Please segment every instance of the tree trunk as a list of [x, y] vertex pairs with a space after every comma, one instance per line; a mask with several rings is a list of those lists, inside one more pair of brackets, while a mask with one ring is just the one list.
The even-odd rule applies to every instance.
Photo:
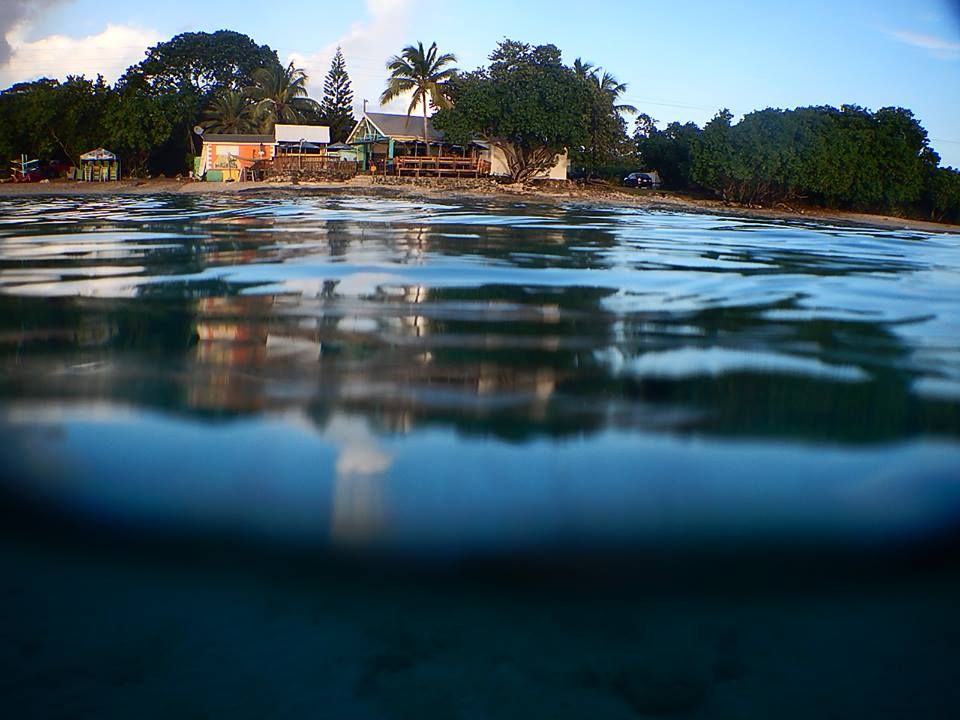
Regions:
[[557, 161], [558, 153], [544, 147], [539, 147], [531, 149], [516, 148], [504, 143], [501, 148], [506, 156], [511, 173], [512, 181], [517, 182], [525, 182], [533, 178], [539, 173], [552, 167]]
[[426, 154], [429, 158], [430, 152], [430, 144], [429, 139], [427, 133], [427, 100], [425, 95], [422, 101], [423, 105], [423, 129], [424, 137], [426, 148]]

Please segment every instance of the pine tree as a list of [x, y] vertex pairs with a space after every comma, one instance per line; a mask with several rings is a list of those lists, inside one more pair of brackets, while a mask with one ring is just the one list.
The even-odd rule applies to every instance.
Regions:
[[335, 143], [344, 142], [355, 124], [353, 113], [353, 94], [349, 77], [347, 73], [345, 61], [340, 47], [338, 47], [324, 82], [324, 94], [321, 106], [321, 115], [325, 124], [329, 125], [331, 132], [331, 141]]

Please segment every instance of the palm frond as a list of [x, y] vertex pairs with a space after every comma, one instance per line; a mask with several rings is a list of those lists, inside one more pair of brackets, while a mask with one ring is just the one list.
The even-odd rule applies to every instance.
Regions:
[[401, 50], [400, 54], [391, 57], [385, 65], [390, 74], [386, 87], [380, 98], [380, 104], [386, 104], [408, 93], [413, 93], [407, 111], [408, 122], [413, 112], [422, 104], [424, 113], [428, 111], [430, 103], [438, 107], [449, 107], [449, 99], [442, 93], [441, 85], [455, 78], [458, 70], [448, 66], [456, 62], [456, 56], [451, 53], [440, 54], [435, 42], [425, 49], [423, 42], [419, 42], [415, 45], [408, 45]]

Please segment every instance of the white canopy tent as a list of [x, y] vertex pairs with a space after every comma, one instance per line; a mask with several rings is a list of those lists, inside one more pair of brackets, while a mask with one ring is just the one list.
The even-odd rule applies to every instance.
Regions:
[[81, 169], [81, 178], [86, 181], [97, 181], [120, 180], [120, 162], [115, 154], [104, 148], [97, 148], [81, 155], [80, 159]]

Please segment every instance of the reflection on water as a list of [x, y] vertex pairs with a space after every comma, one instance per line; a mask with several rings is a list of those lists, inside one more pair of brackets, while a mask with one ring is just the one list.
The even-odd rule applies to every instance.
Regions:
[[[817, 563], [837, 557], [949, 556], [960, 514], [960, 236], [617, 209], [408, 202], [331, 196], [255, 194], [206, 198], [0, 199], [0, 501], [9, 536], [27, 544], [65, 534], [64, 547], [103, 532], [111, 549], [132, 542], [188, 543], [190, 558], [224, 545], [252, 553], [276, 543], [317, 558], [332, 548], [355, 560], [383, 556], [434, 562], [553, 563], [610, 562], [648, 592], [647, 570], [689, 552], [681, 574], [704, 572], [715, 554], [769, 561], [768, 553], [815, 553]], [[280, 611], [255, 632], [274, 632], [289, 619], [301, 639], [331, 615], [364, 628], [321, 658], [345, 657], [351, 691], [330, 701], [351, 717], [424, 717], [424, 707], [456, 717], [533, 717], [527, 700], [492, 702], [498, 692], [526, 698], [514, 677], [554, 699], [551, 716], [786, 717], [774, 698], [808, 694], [782, 680], [796, 669], [778, 659], [723, 600], [689, 611], [701, 620], [715, 612], [737, 631], [711, 626], [700, 636], [662, 634], [635, 652], [644, 635], [627, 595], [604, 598], [611, 619], [591, 615], [584, 636], [557, 641], [550, 625], [515, 605], [501, 611], [514, 646], [466, 659], [474, 643], [450, 629], [459, 622], [496, 623], [470, 592], [442, 610], [435, 595], [390, 587], [345, 590], [332, 580], [320, 589], [272, 592], [270, 602], [297, 603], [343, 593], [306, 623]], [[5, 555], [9, 603], [23, 611], [41, 597], [69, 597], [71, 563], [27, 551]], [[919, 702], [917, 716], [934, 717], [925, 698], [950, 696], [941, 660], [960, 636], [954, 624], [933, 654], [914, 653], [917, 675], [896, 685], [876, 663], [863, 683], [892, 688], [886, 702]], [[869, 629], [848, 630], [858, 611], [844, 606], [819, 631], [785, 622], [791, 610], [756, 609], [797, 644], [819, 642], [842, 626], [852, 643], [868, 643]], [[381, 639], [367, 605], [382, 592], [387, 605], [426, 608], [414, 625], [437, 636], [424, 644], [392, 629]], [[217, 587], [160, 573], [148, 582], [94, 567], [105, 587], [146, 588], [175, 609], [180, 585], [216, 595]], [[830, 690], [846, 717], [870, 704], [853, 684]], [[425, 706], [412, 703], [413, 688], [435, 683], [457, 690]], [[255, 701], [220, 698], [216, 711], [264, 718]], [[595, 610], [592, 599], [557, 611], [567, 629]], [[933, 597], [956, 597], [953, 586], [902, 601], [916, 613]], [[530, 647], [558, 643], [549, 663], [519, 645], [528, 629]], [[115, 677], [110, 673], [80, 681], [97, 698]], [[24, 622], [23, 633], [50, 632], [51, 615]], [[42, 673], [16, 691], [48, 697]], [[464, 700], [480, 668], [485, 679], [482, 699]], [[652, 608], [682, 628], [685, 609]], [[19, 580], [50, 564], [48, 584]], [[65, 658], [25, 646], [51, 668]], [[811, 717], [825, 706], [811, 699], [794, 717]], [[232, 647], [210, 624], [209, 647]], [[869, 617], [897, 617], [880, 599]], [[728, 587], [750, 574], [738, 563]], [[59, 685], [51, 698], [70, 697], [75, 688]], [[125, 651], [102, 662], [128, 666]], [[781, 680], [756, 671], [769, 661]], [[162, 675], [163, 656], [146, 664]], [[490, 608], [507, 601], [491, 590]], [[290, 716], [313, 716], [309, 704]]]
[[[414, 517], [425, 537], [469, 546], [489, 533], [477, 522], [449, 534], [446, 513], [469, 504], [495, 525], [515, 512], [502, 506], [498, 472], [516, 476], [540, 499], [589, 485], [597, 512], [586, 521], [573, 501], [561, 499], [518, 520], [534, 543], [546, 532], [606, 533], [628, 506], [627, 526], [647, 513], [622, 499], [627, 486], [662, 494], [661, 482], [717, 481], [718, 463], [732, 447], [743, 460], [724, 484], [775, 514], [775, 500], [837, 507], [817, 484], [845, 489], [876, 481], [868, 468], [907, 455], [919, 464], [896, 479], [949, 503], [912, 524], [937, 530], [958, 511], [957, 493], [939, 481], [960, 469], [960, 295], [960, 249], [956, 236], [594, 208], [461, 206], [344, 197], [129, 198], [107, 204], [5, 200], [0, 228], [0, 345], [6, 434], [23, 442], [52, 426], [76, 434], [95, 425], [84, 408], [123, 408], [124, 432], [196, 489], [210, 487], [200, 441], [180, 447], [149, 431], [157, 412], [198, 440], [227, 420], [252, 428], [293, 422], [315, 428], [298, 461], [311, 465], [311, 483], [329, 489], [332, 538], [395, 538]], [[115, 449], [107, 441], [76, 446], [60, 441], [54, 450], [62, 465], [45, 477], [77, 478], [80, 464], [101, 475]], [[686, 468], [664, 458], [671, 471], [653, 482], [644, 477], [657, 450], [679, 444], [697, 461]], [[762, 458], [767, 451], [791, 456], [817, 479], [788, 490], [790, 468], [772, 469]], [[567, 454], [606, 467], [606, 474], [569, 478], [555, 463]], [[693, 522], [699, 504], [687, 497], [657, 523]], [[23, 479], [15, 493], [32, 493], [31, 457], [9, 450]], [[317, 466], [309, 449], [319, 442], [338, 445], [337, 459]], [[442, 475], [446, 509], [430, 514], [437, 489], [423, 479], [432, 471]], [[27, 423], [11, 419], [40, 406], [49, 420]], [[513, 470], [498, 469], [519, 447], [529, 459]], [[463, 467], [477, 441], [484, 450], [479, 467]], [[839, 469], [863, 459], [861, 476]], [[398, 460], [409, 454], [421, 459], [408, 467]], [[641, 538], [650, 530], [641, 524], [629, 531]], [[296, 506], [299, 489], [285, 500]]]

